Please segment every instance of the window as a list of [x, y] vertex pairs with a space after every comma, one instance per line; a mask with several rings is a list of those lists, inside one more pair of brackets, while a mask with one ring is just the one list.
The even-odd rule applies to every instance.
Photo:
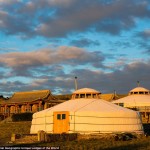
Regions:
[[61, 120], [61, 114], [57, 114], [57, 120]]
[[81, 94], [80, 97], [81, 98], [85, 98], [85, 94]]
[[124, 105], [124, 103], [118, 103], [120, 104], [118, 105], [123, 107]]
[[66, 119], [66, 114], [62, 114], [62, 120], [65, 119]]
[[57, 120], [62, 120], [66, 119], [66, 114], [57, 114]]
[[93, 98], [96, 98], [96, 94], [93, 94]]
[[139, 92], [139, 94], [144, 94], [144, 92]]
[[79, 94], [77, 94], [76, 93], [75, 98], [79, 98]]
[[87, 99], [88, 98], [91, 98], [91, 94], [86, 94]]

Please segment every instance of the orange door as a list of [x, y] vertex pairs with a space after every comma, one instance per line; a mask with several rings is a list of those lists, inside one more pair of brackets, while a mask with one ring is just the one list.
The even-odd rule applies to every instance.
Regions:
[[69, 112], [63, 111], [59, 112], [54, 112], [54, 122], [53, 129], [54, 133], [67, 133], [69, 130]]

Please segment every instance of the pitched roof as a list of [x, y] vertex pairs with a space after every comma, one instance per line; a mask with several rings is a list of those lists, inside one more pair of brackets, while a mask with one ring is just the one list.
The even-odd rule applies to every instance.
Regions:
[[0, 103], [1, 103], [5, 100], [2, 99], [0, 99]]
[[106, 101], [110, 101], [114, 100], [125, 97], [126, 96], [128, 95], [126, 94], [119, 94], [109, 93], [107, 94], [102, 94], [101, 93], [100, 98], [106, 100]]
[[114, 94], [112, 93], [108, 94], [101, 94], [100, 98], [101, 96], [101, 100], [102, 99], [109, 101], [113, 100], [114, 96]]
[[2, 100], [4, 101], [0, 101], [0, 105], [3, 104], [8, 104], [8, 101], [10, 100]]
[[52, 100], [57, 99], [51, 94], [50, 90], [35, 90], [37, 91], [32, 91], [18, 92], [14, 93], [10, 99], [4, 102], [8, 104], [9, 103], [19, 103], [28, 102], [32, 102], [37, 100], [42, 99], [42, 100], [48, 98], [46, 97], [50, 96]]

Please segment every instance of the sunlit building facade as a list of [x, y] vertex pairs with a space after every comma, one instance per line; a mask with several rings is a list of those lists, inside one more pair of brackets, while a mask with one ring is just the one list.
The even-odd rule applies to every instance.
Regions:
[[43, 110], [58, 104], [64, 101], [60, 100], [59, 100], [54, 96], [53, 96], [50, 90], [34, 90], [36, 91], [32, 91], [18, 92], [14, 93], [8, 100], [0, 100], [0, 112], [1, 120], [13, 114], [18, 113], [32, 112], [32, 113]]

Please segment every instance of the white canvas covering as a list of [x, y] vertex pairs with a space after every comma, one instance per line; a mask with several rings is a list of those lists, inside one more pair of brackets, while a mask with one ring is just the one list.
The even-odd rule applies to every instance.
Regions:
[[145, 88], [141, 87], [137, 87], [135, 88], [129, 91], [131, 92], [128, 93], [133, 92], [140, 92], [138, 91], [143, 92], [149, 92], [149, 90]]
[[132, 132], [143, 133], [143, 129], [142, 124], [139, 113], [135, 111], [124, 108], [103, 100], [101, 99], [85, 99], [81, 98], [83, 99], [71, 100], [70, 100], [50, 108], [33, 114], [33, 118], [30, 133], [32, 134], [36, 134], [39, 130], [43, 130], [48, 133], [53, 133], [54, 126], [54, 122], [53, 118], [54, 112], [69, 112], [69, 129], [68, 133], [79, 133], [83, 134], [98, 133], [103, 133], [124, 132]]
[[79, 93], [77, 94], [84, 93], [100, 93], [100, 92], [94, 89], [88, 88], [81, 88], [83, 89], [79, 89], [73, 92], [74, 93]]
[[128, 96], [125, 97], [118, 100], [113, 101], [112, 103], [116, 104], [121, 105], [124, 107], [133, 108], [140, 108], [141, 111], [142, 107], [144, 109], [150, 109], [150, 93], [148, 89], [141, 87], [137, 87], [133, 89], [129, 91], [129, 92]]
[[132, 107], [130, 108], [139, 107], [150, 107], [150, 95], [129, 95], [129, 96], [122, 98], [118, 100], [113, 101], [112, 103], [117, 104], [118, 104], [122, 103], [124, 107], [130, 107], [128, 108]]

